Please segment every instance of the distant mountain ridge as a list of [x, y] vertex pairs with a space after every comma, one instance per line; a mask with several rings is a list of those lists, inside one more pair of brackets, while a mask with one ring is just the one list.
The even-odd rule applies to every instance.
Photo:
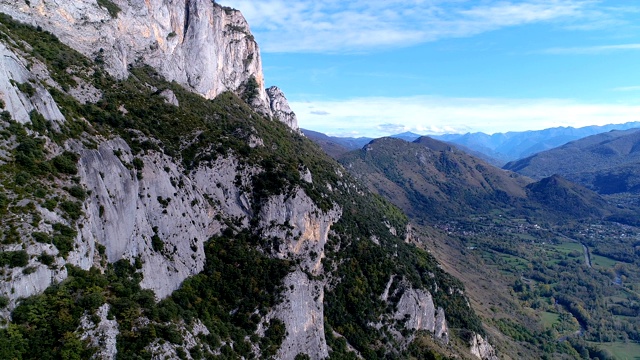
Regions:
[[640, 128], [640, 122], [631, 122], [623, 124], [612, 124], [601, 126], [590, 126], [578, 128], [568, 127], [558, 127], [535, 131], [515, 132], [498, 133], [491, 135], [480, 133], [469, 133], [461, 135], [451, 135], [431, 136], [437, 139], [461, 145], [484, 154], [488, 156], [504, 162], [520, 159], [542, 151], [548, 150], [585, 137], [614, 130], [625, 130], [633, 128]]
[[[589, 126], [580, 128], [566, 127], [560, 127], [531, 131], [498, 133], [491, 135], [483, 133], [449, 134], [439, 135], [427, 135], [435, 139], [457, 145], [462, 150], [472, 155], [481, 158], [495, 166], [503, 166], [508, 162], [527, 157], [536, 153], [554, 148], [579, 139], [613, 130], [625, 130], [635, 128], [640, 128], [640, 122], [629, 122], [622, 124], [612, 124], [601, 126]], [[370, 142], [374, 138], [363, 137], [355, 138], [330, 136], [314, 131], [302, 129], [305, 134], [312, 140], [320, 144], [331, 156], [335, 157], [348, 151], [358, 149]], [[403, 133], [389, 136], [411, 142], [423, 136], [412, 132]]]
[[467, 154], [450, 144], [424, 136], [411, 143], [391, 138], [383, 138], [374, 140], [361, 149], [344, 154], [339, 160], [351, 173], [368, 185], [371, 190], [386, 197], [409, 214], [424, 219], [446, 219], [490, 212], [495, 209], [509, 209], [521, 214], [537, 213], [547, 217], [569, 216], [601, 218], [611, 213], [607, 202], [594, 192], [556, 176], [536, 182], [529, 178], [494, 167], [480, 159]]
[[633, 193], [640, 193], [640, 129], [632, 129], [623, 131], [613, 131], [584, 138], [550, 150], [536, 154], [526, 158], [506, 164], [503, 168], [534, 178], [542, 178], [554, 174], [558, 174], [570, 180], [583, 185], [602, 194]]

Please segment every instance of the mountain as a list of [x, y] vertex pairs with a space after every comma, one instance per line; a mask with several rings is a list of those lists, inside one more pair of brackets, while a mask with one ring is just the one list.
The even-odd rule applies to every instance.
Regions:
[[[624, 300], [629, 296], [638, 300], [634, 285], [640, 278], [640, 253], [638, 247], [637, 209], [614, 206], [597, 193], [556, 175], [543, 178], [538, 181], [494, 167], [457, 149], [453, 145], [423, 136], [414, 143], [388, 138], [374, 140], [362, 149], [344, 155], [339, 161], [356, 177], [405, 211], [414, 222], [414, 231], [423, 235], [422, 239], [415, 241], [437, 257], [445, 269], [453, 274], [465, 284], [474, 308], [482, 316], [489, 319], [487, 329], [498, 349], [510, 348], [517, 358], [545, 359], [595, 358], [606, 359], [624, 358], [626, 353], [615, 350], [623, 344], [623, 338], [640, 339], [640, 333], [632, 329], [639, 323], [637, 306]], [[638, 353], [636, 343], [630, 353]]]
[[335, 158], [349, 151], [361, 148], [374, 139], [363, 137], [358, 138], [344, 137], [337, 137], [331, 136], [318, 132], [306, 129], [301, 129], [302, 133], [321, 147], [326, 153]]
[[602, 217], [610, 214], [610, 206], [596, 194], [560, 178], [544, 179], [536, 183], [532, 179], [499, 169], [448, 144], [428, 137], [422, 137], [411, 143], [399, 139], [387, 138], [376, 139], [360, 150], [343, 155], [339, 161], [373, 191], [382, 195], [407, 212], [410, 216], [438, 221], [490, 212], [497, 209], [518, 214], [547, 214], [542, 217], [561, 217], [568, 213], [574, 217], [589, 216]]
[[305, 129], [301, 129], [302, 133], [308, 138], [317, 144], [322, 148], [325, 153], [334, 158], [337, 158], [341, 155], [351, 150], [353, 150], [336, 140], [336, 138], [317, 132]]
[[602, 126], [589, 126], [580, 128], [566, 127], [559, 127], [536, 131], [498, 133], [491, 135], [481, 133], [451, 134], [432, 136], [436, 139], [460, 145], [496, 160], [496, 164], [503, 165], [507, 162], [520, 159], [542, 151], [548, 150], [585, 137], [614, 130], [623, 130], [640, 127], [640, 122], [630, 122], [623, 124], [614, 124]]
[[403, 133], [392, 135], [390, 137], [404, 140], [410, 142], [414, 141], [422, 136], [422, 135], [417, 134], [412, 132], [405, 132]]
[[[614, 130], [625, 130], [635, 128], [640, 128], [640, 122], [631, 122], [623, 124], [613, 124], [601, 126], [590, 126], [579, 128], [561, 127], [535, 131], [497, 133], [492, 135], [481, 133], [430, 135], [430, 137], [456, 145], [458, 148], [495, 166], [502, 167], [508, 162], [520, 159], [542, 151], [548, 150], [585, 137]], [[320, 145], [327, 153], [336, 158], [350, 150], [360, 149], [373, 138], [348, 138], [328, 136], [318, 132], [303, 129], [304, 133], [311, 139]], [[411, 142], [423, 136], [412, 132], [403, 133], [389, 136]]]
[[570, 182], [558, 175], [554, 175], [550, 177], [542, 179], [538, 182], [530, 184], [526, 187], [529, 198], [559, 213], [570, 214], [577, 217], [586, 217], [593, 215], [600, 217], [604, 214], [603, 210], [609, 207], [608, 203], [594, 192], [576, 184]]
[[201, 359], [206, 358], [349, 359], [498, 358], [481, 318], [475, 312], [461, 282], [446, 272], [429, 252], [410, 241], [421, 241], [404, 213], [379, 196], [371, 193], [312, 142], [301, 135], [281, 89], [264, 87], [259, 50], [241, 13], [207, 0], [91, 0], [59, 1], [0, 1], [0, 291], [0, 359]]
[[527, 158], [506, 164], [504, 168], [535, 178], [540, 178], [554, 174], [559, 174], [570, 180], [581, 184], [601, 194], [636, 193], [640, 190], [640, 183], [637, 179], [640, 171], [638, 164], [640, 160], [640, 130], [636, 129], [621, 131], [613, 131], [589, 137], [569, 143], [561, 147], [536, 154]]

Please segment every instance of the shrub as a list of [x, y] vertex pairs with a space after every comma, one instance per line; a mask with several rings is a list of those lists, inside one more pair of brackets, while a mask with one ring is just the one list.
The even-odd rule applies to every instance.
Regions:
[[26, 251], [20, 250], [21, 251], [16, 251], [0, 252], [0, 266], [18, 267], [25, 267], [28, 263], [29, 257]]
[[9, 204], [9, 200], [5, 193], [0, 192], [0, 215], [5, 214], [7, 210], [7, 208]]
[[23, 83], [19, 83], [13, 82], [13, 83], [21, 92], [30, 97], [34, 96], [36, 92], [36, 89], [28, 82]]
[[73, 175], [77, 174], [77, 163], [79, 159], [77, 154], [67, 151], [64, 152], [64, 153], [52, 159], [52, 163], [55, 169], [59, 172], [65, 174]]
[[63, 258], [66, 258], [68, 254], [73, 248], [74, 243], [77, 232], [71, 228], [61, 223], [57, 223], [52, 226], [55, 232], [52, 238], [52, 243], [58, 250], [60, 254]]
[[117, 5], [110, 0], [97, 0], [98, 5], [106, 9], [109, 13], [111, 17], [116, 18], [121, 10]]
[[82, 208], [82, 204], [80, 203], [81, 202], [64, 200], [59, 205], [62, 210], [66, 212], [69, 218], [69, 219], [74, 220], [74, 221], [79, 219], [83, 213]]
[[82, 201], [86, 200], [87, 193], [82, 186], [74, 185], [68, 190], [69, 194], [78, 199]]
[[36, 131], [42, 134], [44, 134], [48, 128], [49, 122], [44, 118], [45, 117], [36, 110], [34, 110], [30, 112], [30, 114], [31, 128]]
[[34, 232], [31, 234], [34, 239], [35, 240], [40, 243], [51, 243], [51, 239], [49, 235], [45, 233], [39, 232]]
[[43, 264], [49, 266], [53, 264], [55, 260], [55, 257], [51, 255], [44, 253], [42, 253], [38, 258], [39, 262]]
[[154, 251], [158, 252], [162, 252], [164, 249], [164, 244], [163, 242], [157, 234], [154, 234], [151, 239], [152, 243], [152, 247]]

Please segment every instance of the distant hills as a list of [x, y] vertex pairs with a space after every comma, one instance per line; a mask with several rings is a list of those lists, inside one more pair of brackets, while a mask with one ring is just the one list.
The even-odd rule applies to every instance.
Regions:
[[585, 137], [614, 130], [625, 130], [633, 128], [640, 128], [640, 122], [631, 122], [623, 124], [613, 124], [601, 126], [589, 126], [580, 128], [566, 127], [558, 127], [535, 131], [497, 133], [492, 135], [482, 133], [452, 134], [431, 137], [444, 141], [460, 145], [483, 154], [504, 163], [526, 157], [542, 151], [548, 150]]
[[570, 180], [581, 184], [601, 194], [640, 193], [640, 128], [622, 131], [613, 131], [584, 138], [567, 144], [557, 148], [542, 152], [523, 159], [506, 164], [504, 168], [530, 177], [539, 179], [555, 174], [559, 174]]
[[[631, 122], [623, 124], [613, 124], [601, 126], [589, 126], [580, 128], [566, 127], [560, 127], [534, 131], [498, 133], [491, 135], [480, 133], [428, 135], [432, 138], [454, 144], [462, 150], [497, 166], [502, 166], [508, 162], [520, 159], [542, 151], [548, 150], [585, 137], [614, 130], [625, 130], [635, 128], [640, 128], [640, 122]], [[356, 138], [348, 138], [328, 136], [318, 132], [302, 129], [305, 135], [320, 145], [327, 153], [335, 158], [351, 150], [359, 149], [374, 139], [364, 137]], [[389, 136], [411, 142], [418, 139], [421, 135], [410, 132]]]
[[463, 217], [473, 214], [483, 214], [496, 210], [524, 214], [535, 214], [548, 219], [566, 215], [578, 217], [602, 217], [612, 214], [607, 202], [594, 192], [556, 176], [536, 182], [530, 178], [497, 168], [446, 143], [427, 137], [422, 137], [411, 143], [391, 138], [383, 138], [374, 140], [361, 149], [344, 154], [339, 160], [348, 170], [376, 192], [386, 197], [414, 217], [433, 220]]

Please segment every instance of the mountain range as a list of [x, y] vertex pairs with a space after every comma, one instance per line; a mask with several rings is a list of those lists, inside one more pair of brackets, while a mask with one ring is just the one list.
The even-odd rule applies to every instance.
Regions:
[[[456, 145], [406, 132], [392, 138], [338, 140], [300, 129], [282, 89], [266, 88], [259, 48], [241, 12], [208, 0], [152, 0], [0, 1], [0, 359], [272, 359], [295, 360], [346, 359], [612, 359], [606, 348], [611, 342], [631, 347], [640, 339], [640, 266], [635, 205], [617, 202], [557, 175], [535, 178], [498, 168], [459, 149]], [[593, 152], [635, 155], [634, 141], [612, 136], [609, 146]]]
[[[432, 138], [454, 144], [459, 148], [496, 166], [503, 166], [508, 162], [520, 159], [542, 151], [548, 150], [585, 137], [614, 130], [625, 130], [635, 128], [640, 128], [640, 122], [630, 122], [622, 124], [612, 124], [601, 126], [589, 126], [580, 128], [566, 127], [561, 127], [532, 131], [497, 133], [490, 135], [483, 133], [449, 134], [439, 135], [428, 135]], [[356, 138], [328, 136], [311, 130], [302, 129], [303, 133], [323, 147], [327, 153], [335, 157], [348, 151], [358, 149], [374, 139], [365, 137]], [[411, 142], [422, 136], [411, 132], [400, 133], [389, 137], [402, 139]]]
[[468, 217], [472, 214], [484, 214], [498, 209], [516, 216], [520, 215], [561, 218], [568, 213], [573, 218], [582, 216], [602, 218], [616, 211], [596, 193], [556, 175], [536, 181], [530, 178], [497, 168], [446, 143], [427, 137], [422, 137], [412, 142], [390, 138], [384, 138], [373, 140], [363, 148], [344, 155], [338, 159], [344, 166], [373, 191], [384, 196], [412, 216], [433, 221]]
[[506, 164], [503, 168], [534, 178], [538, 178], [558, 174], [570, 180], [581, 184], [602, 194], [633, 193], [637, 194], [640, 190], [640, 143], [640, 129], [631, 129], [623, 131], [612, 131], [584, 138], [550, 150], [538, 153], [526, 158]]

